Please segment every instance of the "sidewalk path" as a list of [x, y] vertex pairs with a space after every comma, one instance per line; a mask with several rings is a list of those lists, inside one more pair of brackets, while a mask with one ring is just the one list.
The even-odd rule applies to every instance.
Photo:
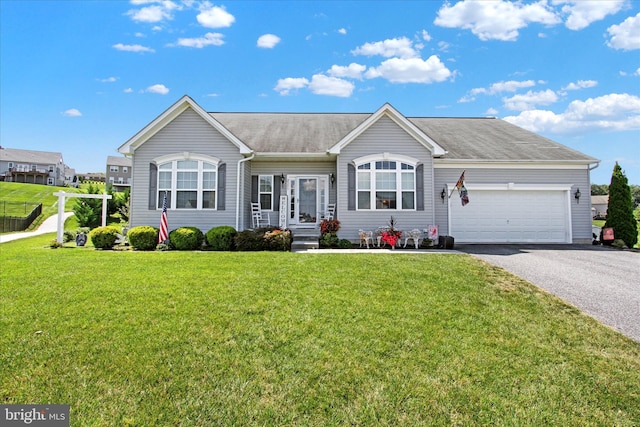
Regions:
[[[56, 214], [51, 216], [44, 221], [37, 230], [29, 232], [19, 232], [8, 234], [4, 234], [0, 235], [0, 243], [3, 243], [15, 240], [34, 236], [49, 233], [57, 233], [58, 214]], [[64, 212], [64, 221], [68, 218], [73, 215], [73, 212]]]

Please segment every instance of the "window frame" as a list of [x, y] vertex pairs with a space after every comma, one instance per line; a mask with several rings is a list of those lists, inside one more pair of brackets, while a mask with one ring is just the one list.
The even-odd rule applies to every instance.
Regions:
[[[386, 153], [361, 157], [353, 160], [356, 172], [355, 205], [356, 211], [417, 211], [417, 176], [416, 172], [419, 160], [408, 156]], [[379, 207], [379, 196], [383, 193], [389, 193], [390, 196], [387, 203], [396, 207]], [[405, 196], [411, 192], [412, 197], [409, 201], [412, 207], [404, 207]], [[411, 176], [411, 188], [407, 188], [407, 183], [404, 179], [407, 175]], [[394, 173], [395, 183], [385, 180], [385, 175], [388, 179]], [[390, 183], [394, 184], [393, 188], [387, 188]]]
[[[154, 160], [157, 166], [156, 189], [156, 209], [161, 210], [162, 206], [163, 192], [168, 192], [168, 200], [167, 209], [179, 211], [214, 211], [218, 210], [218, 188], [220, 159], [207, 155], [184, 152], [186, 153], [173, 154], [159, 157]], [[195, 192], [196, 200], [196, 207], [178, 207], [179, 192]], [[196, 173], [195, 188], [179, 188], [179, 173], [182, 173], [185, 178], [190, 174]], [[205, 174], [214, 173], [212, 186], [205, 187]], [[213, 207], [203, 207], [205, 200], [205, 192], [211, 192], [213, 197], [208, 199], [213, 205]], [[196, 162], [196, 167], [180, 167], [179, 162]], [[164, 184], [167, 180], [166, 174], [169, 174], [169, 186]], [[205, 163], [211, 166], [205, 168]], [[183, 181], [183, 183], [188, 183], [188, 181]], [[210, 176], [207, 180], [211, 180]]]
[[[273, 175], [258, 175], [258, 201], [260, 204], [260, 208], [265, 211], [274, 211], [274, 189], [275, 181]], [[266, 179], [270, 181], [270, 191], [262, 191], [262, 179]], [[262, 195], [269, 195], [270, 203], [271, 206], [267, 208], [262, 203]]]

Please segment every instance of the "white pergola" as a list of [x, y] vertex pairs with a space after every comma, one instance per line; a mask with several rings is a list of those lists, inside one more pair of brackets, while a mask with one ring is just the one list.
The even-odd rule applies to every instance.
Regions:
[[52, 194], [58, 197], [58, 213], [57, 236], [57, 243], [63, 243], [64, 219], [65, 205], [67, 197], [80, 198], [98, 198], [102, 199], [102, 226], [106, 226], [107, 210], [107, 200], [112, 198], [112, 196], [105, 193], [101, 194], [91, 194], [71, 193], [67, 193], [63, 191], [60, 191]]

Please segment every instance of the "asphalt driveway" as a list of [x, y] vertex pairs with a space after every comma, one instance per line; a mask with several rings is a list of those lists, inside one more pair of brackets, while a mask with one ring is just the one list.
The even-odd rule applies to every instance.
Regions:
[[624, 251], [600, 246], [582, 245], [465, 245], [456, 245], [455, 249], [470, 254], [502, 268], [550, 292], [595, 318], [635, 340], [640, 342], [640, 252]]

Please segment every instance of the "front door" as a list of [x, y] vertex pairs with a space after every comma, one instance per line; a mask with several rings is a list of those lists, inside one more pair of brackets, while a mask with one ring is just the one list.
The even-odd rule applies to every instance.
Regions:
[[326, 176], [288, 176], [288, 191], [290, 203], [290, 215], [289, 222], [291, 225], [315, 227], [319, 222], [326, 209], [328, 193], [328, 188], [327, 184], [328, 180]]

